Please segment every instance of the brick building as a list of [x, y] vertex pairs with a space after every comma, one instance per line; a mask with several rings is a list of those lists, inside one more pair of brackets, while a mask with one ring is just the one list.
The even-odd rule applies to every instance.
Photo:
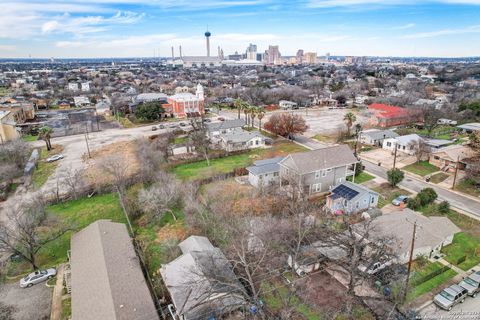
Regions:
[[204, 102], [205, 104], [203, 87], [198, 83], [195, 95], [187, 92], [178, 93], [172, 96], [168, 96], [168, 104], [163, 105], [166, 112], [172, 114], [176, 117], [181, 118], [199, 116], [203, 114], [205, 109]]
[[413, 109], [409, 109], [400, 107], [375, 103], [368, 106], [368, 110], [372, 113], [372, 117], [370, 121], [372, 125], [380, 127], [390, 127], [409, 124], [417, 122], [423, 122], [423, 116], [421, 110]]

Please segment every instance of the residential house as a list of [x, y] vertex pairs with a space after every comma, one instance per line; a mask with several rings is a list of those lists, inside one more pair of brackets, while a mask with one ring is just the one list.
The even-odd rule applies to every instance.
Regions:
[[417, 146], [424, 140], [419, 135], [415, 134], [408, 134], [410, 135], [399, 136], [394, 138], [384, 139], [383, 142], [382, 149], [389, 150], [393, 152], [395, 148], [399, 151], [411, 155], [415, 155], [417, 150]]
[[11, 111], [0, 110], [0, 143], [4, 143], [5, 141], [9, 141], [14, 140], [20, 137], [20, 133], [19, 132], [16, 128], [16, 122]]
[[426, 138], [425, 140], [424, 138], [425, 145], [428, 147], [430, 152], [433, 152], [445, 147], [453, 144], [456, 142], [452, 140], [438, 139], [430, 139]]
[[68, 86], [67, 89], [73, 92], [77, 92], [79, 90], [79, 86], [78, 83], [74, 82], [70, 82], [69, 84], [68, 82]]
[[339, 145], [306, 152], [290, 154], [279, 162], [280, 166], [280, 178], [281, 185], [288, 185], [297, 186], [301, 192], [307, 195], [311, 195], [323, 193], [329, 191], [331, 187], [344, 182], [348, 176], [354, 175], [356, 164], [359, 162], [347, 145]]
[[466, 134], [470, 134], [477, 131], [480, 131], [480, 123], [468, 123], [466, 124], [458, 125], [457, 128], [460, 129], [460, 132]]
[[75, 106], [80, 108], [82, 107], [86, 107], [90, 106], [90, 101], [88, 97], [84, 96], [76, 96], [72, 99], [74, 99], [74, 102]]
[[323, 241], [318, 241], [310, 245], [302, 246], [299, 251], [296, 257], [289, 255], [287, 259], [287, 264], [294, 269], [298, 276], [303, 276], [313, 272], [319, 270], [323, 263], [327, 262], [329, 260], [339, 260], [347, 257], [347, 253], [345, 249], [339, 246], [326, 245]]
[[279, 162], [285, 158], [283, 157], [276, 157], [274, 158], [259, 160], [255, 161], [253, 165], [246, 168], [249, 173], [248, 178], [249, 183], [253, 186], [257, 188], [274, 185], [279, 185], [280, 179], [280, 167]]
[[370, 124], [381, 127], [390, 127], [408, 124], [418, 122], [422, 122], [423, 118], [421, 110], [413, 109], [402, 108], [397, 106], [393, 106], [375, 103], [368, 106], [368, 110], [372, 113], [372, 117], [370, 120]]
[[241, 129], [245, 126], [245, 121], [242, 119], [235, 119], [233, 120], [226, 120], [222, 122], [212, 123], [208, 123], [207, 126], [207, 134], [209, 138], [217, 138], [220, 134], [224, 134], [229, 133], [236, 130]]
[[391, 130], [385, 129], [387, 130], [372, 129], [368, 129], [370, 130], [365, 130], [360, 133], [360, 137], [359, 138], [361, 143], [364, 144], [381, 147], [383, 144], [384, 139], [394, 138], [399, 137], [397, 133]]
[[368, 209], [377, 207], [379, 194], [363, 186], [347, 181], [345, 181], [332, 189], [331, 194], [327, 196], [326, 207], [329, 211], [336, 215], [357, 213]]
[[264, 136], [258, 131], [246, 131], [242, 129], [238, 129], [233, 131], [219, 135], [218, 138], [223, 149], [230, 152], [233, 151], [244, 150], [262, 147], [264, 147], [268, 138]]
[[71, 252], [70, 256], [71, 276], [72, 320], [92, 320], [105, 319], [128, 320], [145, 319], [147, 314], [149, 319], [159, 319], [157, 311], [146, 282], [137, 256], [125, 224], [113, 222], [106, 220], [98, 220], [72, 236], [71, 241]]
[[[396, 262], [403, 264], [409, 260], [411, 246], [413, 227], [412, 223], [417, 223], [415, 243], [413, 254], [413, 259], [422, 256], [431, 257], [440, 252], [443, 247], [452, 243], [454, 235], [461, 231], [459, 228], [446, 217], [434, 216], [428, 217], [407, 208], [401, 211], [383, 215], [371, 220], [369, 229], [376, 232], [370, 232], [367, 239], [374, 242], [380, 239], [391, 238], [392, 240], [389, 245], [392, 253], [398, 255]], [[363, 237], [365, 230], [360, 224], [356, 229], [356, 233]]]
[[279, 107], [282, 109], [298, 109], [298, 104], [294, 102], [285, 100], [280, 100], [279, 103]]
[[437, 167], [441, 168], [442, 171], [449, 172], [447, 171], [454, 172], [457, 167], [460, 171], [466, 168], [466, 160], [474, 156], [475, 152], [470, 148], [466, 146], [460, 145], [452, 145], [450, 146], [444, 147], [432, 152], [429, 158], [429, 163]]
[[171, 262], [161, 267], [160, 272], [166, 287], [170, 295], [173, 306], [172, 317], [176, 319], [189, 320], [220, 319], [223, 315], [245, 308], [244, 289], [236, 277], [229, 262], [220, 249], [213, 246], [207, 238], [199, 236], [191, 236], [179, 244], [182, 255]]

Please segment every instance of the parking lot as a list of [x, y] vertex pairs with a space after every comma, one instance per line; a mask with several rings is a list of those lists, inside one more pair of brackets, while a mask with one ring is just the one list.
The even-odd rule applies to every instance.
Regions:
[[[394, 155], [393, 157], [392, 152], [384, 149], [376, 149], [360, 153], [361, 158], [365, 159], [373, 163], [381, 163], [381, 166], [389, 169], [393, 167]], [[398, 168], [402, 168], [417, 161], [416, 157], [401, 152], [397, 152], [396, 167]]]
[[6, 305], [15, 307], [15, 311], [13, 316], [15, 320], [46, 320], [50, 318], [50, 314], [52, 293], [52, 289], [47, 287], [44, 283], [37, 284], [30, 288], [20, 288], [18, 282], [14, 282], [0, 285], [0, 301]]

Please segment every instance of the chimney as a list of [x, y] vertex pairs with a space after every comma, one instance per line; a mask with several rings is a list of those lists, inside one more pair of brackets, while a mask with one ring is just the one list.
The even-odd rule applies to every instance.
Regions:
[[179, 49], [179, 55], [181, 59], [182, 57], [182, 47], [180, 44]]
[[172, 45], [171, 50], [172, 56], [172, 60], [176, 59], [175, 58], [174, 53], [174, 48]]

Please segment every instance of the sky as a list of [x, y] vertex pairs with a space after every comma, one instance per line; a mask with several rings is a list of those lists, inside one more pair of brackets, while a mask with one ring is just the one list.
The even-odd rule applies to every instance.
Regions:
[[263, 52], [269, 45], [278, 45], [283, 56], [294, 55], [299, 48], [307, 52], [317, 52], [320, 57], [328, 52], [332, 55], [453, 57], [480, 56], [480, 0], [299, 0], [68, 0], [0, 0], [0, 58], [54, 58], [137, 57], [170, 56], [173, 45], [178, 56], [178, 46], [182, 46], [183, 55], [206, 55], [204, 32], [208, 29], [212, 35], [210, 39], [212, 51], [216, 55], [218, 45], [228, 54], [245, 51], [249, 43], [257, 44], [259, 52]]

